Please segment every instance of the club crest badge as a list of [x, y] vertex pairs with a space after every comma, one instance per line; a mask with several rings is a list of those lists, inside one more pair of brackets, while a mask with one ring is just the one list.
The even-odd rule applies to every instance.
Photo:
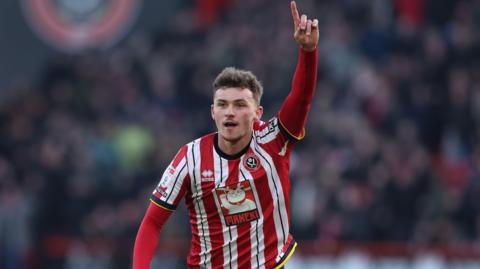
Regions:
[[70, 52], [94, 48], [102, 48], [109, 47], [124, 36], [137, 17], [141, 3], [141, 0], [27, 0], [22, 0], [23, 11], [30, 26], [41, 39], [50, 45], [63, 51]]
[[254, 154], [247, 154], [244, 158], [243, 163], [244, 167], [251, 172], [257, 171], [260, 165], [260, 161], [258, 157]]

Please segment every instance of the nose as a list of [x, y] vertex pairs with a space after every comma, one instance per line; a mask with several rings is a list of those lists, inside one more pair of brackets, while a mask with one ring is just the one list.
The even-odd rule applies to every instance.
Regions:
[[234, 109], [232, 105], [231, 105], [227, 106], [227, 107], [225, 111], [225, 114], [228, 116], [234, 116], [235, 112], [234, 114]]

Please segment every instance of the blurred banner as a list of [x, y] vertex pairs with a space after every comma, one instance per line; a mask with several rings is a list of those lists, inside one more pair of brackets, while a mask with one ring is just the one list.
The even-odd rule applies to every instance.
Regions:
[[57, 49], [68, 52], [74, 52], [94, 48], [103, 48], [108, 47], [114, 44], [126, 34], [136, 19], [140, 9], [141, 0], [85, 0], [81, 1], [71, 0], [22, 0], [23, 12], [30, 26], [40, 38], [48, 44]]
[[182, 1], [128, 0], [84, 0], [80, 1], [72, 0], [1, 0], [0, 8], [0, 102], [5, 102], [6, 97], [10, 94], [16, 94], [22, 89], [37, 82], [41, 77], [45, 67], [48, 63], [55, 60], [59, 55], [77, 53], [90, 49], [113, 49], [134, 36], [161, 31], [173, 15], [186, 4]]

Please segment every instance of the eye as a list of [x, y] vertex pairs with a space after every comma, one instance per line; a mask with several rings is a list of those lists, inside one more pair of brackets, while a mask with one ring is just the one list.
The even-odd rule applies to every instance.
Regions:
[[243, 102], [236, 103], [236, 106], [241, 107], [246, 107], [247, 105], [248, 104], [244, 102]]

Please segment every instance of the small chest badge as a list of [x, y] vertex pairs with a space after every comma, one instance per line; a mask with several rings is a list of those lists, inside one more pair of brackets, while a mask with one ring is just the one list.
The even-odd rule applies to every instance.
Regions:
[[247, 170], [251, 171], [251, 172], [255, 171], [259, 168], [260, 162], [259, 158], [255, 155], [253, 154], [249, 154], [245, 156], [243, 163]]

